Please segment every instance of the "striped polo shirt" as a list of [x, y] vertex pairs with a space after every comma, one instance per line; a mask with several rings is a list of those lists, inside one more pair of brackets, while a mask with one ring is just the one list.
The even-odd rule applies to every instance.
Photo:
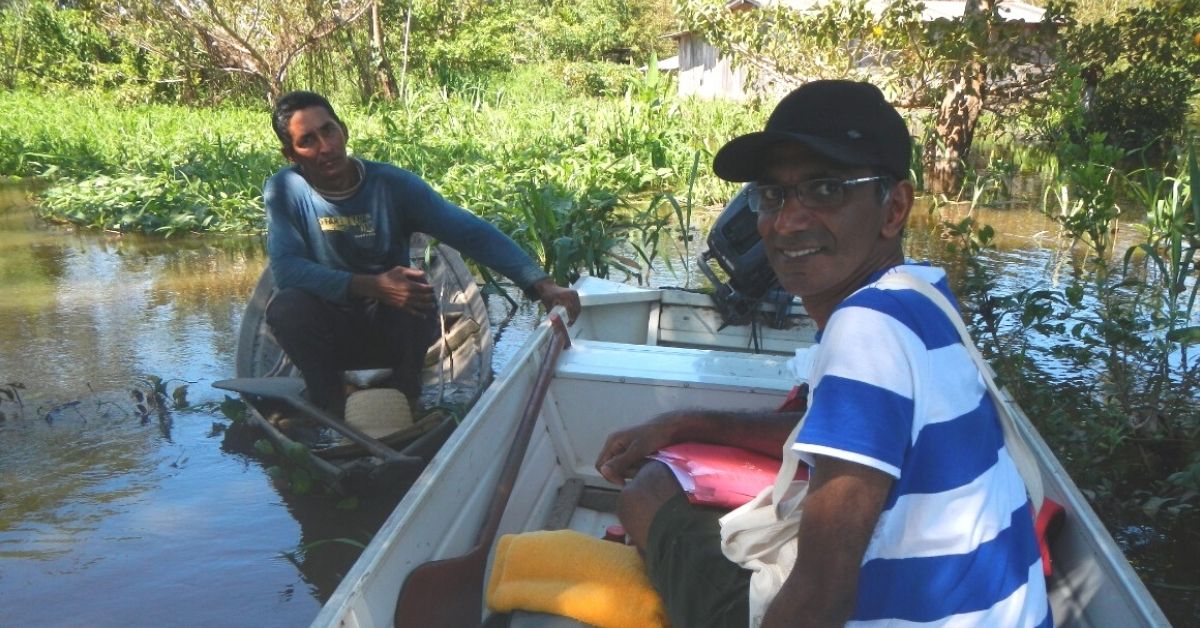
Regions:
[[[998, 415], [978, 370], [953, 325], [937, 305], [915, 291], [879, 282], [882, 272], [837, 307], [819, 338], [823, 349], [809, 376], [813, 386], [812, 406], [793, 448], [809, 464], [816, 453], [873, 467], [895, 478], [862, 564], [856, 607], [850, 626], [1052, 626], [1052, 622], [1028, 498], [1018, 470], [1006, 450]], [[886, 272], [908, 272], [933, 284], [954, 302], [942, 269], [908, 264]]]

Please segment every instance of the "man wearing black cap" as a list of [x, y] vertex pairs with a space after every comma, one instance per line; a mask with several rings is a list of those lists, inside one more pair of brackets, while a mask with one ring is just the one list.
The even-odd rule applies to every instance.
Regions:
[[[793, 438], [801, 413], [736, 413], [689, 410], [660, 415], [644, 425], [610, 435], [596, 463], [601, 475], [623, 487], [617, 514], [645, 558], [650, 579], [662, 595], [674, 626], [811, 626], [908, 624], [1051, 625], [1044, 580], [1023, 482], [1005, 447], [996, 409], [952, 322], [921, 292], [900, 287], [891, 275], [902, 273], [935, 286], [954, 302], [942, 270], [905, 262], [900, 243], [915, 191], [908, 179], [912, 139], [902, 118], [873, 85], [846, 81], [814, 81], [790, 93], [775, 109], [763, 131], [734, 138], [715, 155], [714, 172], [726, 180], [751, 183], [749, 197], [771, 265], [784, 288], [799, 297], [819, 328], [820, 355], [809, 368], [794, 360], [793, 371], [813, 387], [808, 411]], [[683, 441], [713, 442], [779, 456], [781, 447], [810, 466], [811, 476], [795, 543], [797, 562], [762, 615], [749, 603], [750, 573], [724, 557], [720, 544], [719, 511], [691, 505], [669, 469], [645, 457], [664, 446]]]

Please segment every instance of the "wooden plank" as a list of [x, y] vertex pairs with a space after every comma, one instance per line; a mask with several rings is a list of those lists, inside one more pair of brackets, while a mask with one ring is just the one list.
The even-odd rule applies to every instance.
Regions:
[[552, 504], [544, 525], [543, 530], [560, 530], [566, 528], [584, 490], [584, 482], [580, 479], [574, 478], [568, 480], [560, 487]]
[[579, 507], [606, 513], [616, 513], [616, 504], [619, 491], [612, 489], [608, 489], [592, 487], [585, 487], [580, 496], [578, 502]]
[[661, 317], [662, 305], [656, 302], [651, 308], [647, 329], [646, 344], [649, 346], [657, 346], [659, 343], [660, 317]]
[[[750, 325], [724, 326], [724, 321], [716, 310], [683, 306], [677, 307], [664, 305], [660, 316], [659, 343], [663, 345], [707, 346], [742, 351], [751, 351], [753, 347]], [[785, 329], [776, 329], [760, 324], [757, 329], [760, 350], [768, 353], [791, 354], [797, 348], [813, 342], [816, 332], [816, 325], [806, 316], [789, 317], [790, 327]]]

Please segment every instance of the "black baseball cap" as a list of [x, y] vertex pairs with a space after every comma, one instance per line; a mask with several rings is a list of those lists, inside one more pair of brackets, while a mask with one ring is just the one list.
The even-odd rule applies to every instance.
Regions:
[[781, 143], [797, 142], [827, 158], [844, 165], [877, 167], [899, 180], [908, 179], [912, 152], [912, 139], [904, 120], [878, 88], [868, 83], [843, 80], [818, 80], [806, 84], [794, 90], [782, 99], [770, 116], [763, 131], [751, 133], [732, 139], [717, 152], [713, 164], [714, 171], [720, 178], [735, 182], [747, 182], [759, 179], [765, 165], [764, 160], [770, 148]]

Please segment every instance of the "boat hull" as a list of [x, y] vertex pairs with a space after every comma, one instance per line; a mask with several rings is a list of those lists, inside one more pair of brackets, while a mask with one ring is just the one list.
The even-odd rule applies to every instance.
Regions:
[[[639, 423], [658, 412], [689, 406], [748, 410], [775, 408], [794, 384], [785, 366], [785, 353], [745, 354], [749, 331], [716, 329], [706, 343], [702, 337], [713, 312], [702, 296], [614, 287], [598, 292], [603, 286], [593, 283], [581, 290], [585, 310], [571, 330], [572, 348], [561, 357], [515, 487], [501, 523], [500, 534], [564, 526], [597, 536], [614, 520], [611, 504], [615, 491], [592, 467], [599, 449], [611, 431]], [[460, 555], [472, 546], [501, 465], [501, 457], [532, 384], [551, 330], [543, 323], [511, 361], [403, 499], [317, 617], [313, 626], [371, 627], [392, 625], [396, 597], [408, 573], [423, 562]], [[1010, 398], [1005, 399], [1016, 411], [1019, 431], [1038, 459], [1047, 496], [1065, 505], [1066, 522], [1052, 544], [1055, 572], [1047, 584], [1056, 626], [1163, 626], [1170, 625], [1111, 538], [1040, 436]], [[813, 326], [800, 313], [794, 323], [771, 337], [770, 349], [811, 345]]]
[[[470, 407], [492, 380], [493, 339], [486, 304], [472, 274], [460, 255], [448, 246], [430, 243], [426, 236], [417, 233], [411, 243], [411, 251], [424, 251], [429, 248], [426, 271], [437, 294], [440, 313], [445, 324], [441, 336], [428, 351], [422, 375], [423, 385], [422, 404], [427, 407]], [[266, 307], [276, 287], [270, 269], [265, 269], [254, 289], [241, 323], [236, 361], [236, 373], [239, 378], [273, 376], [300, 376], [275, 341], [266, 322]], [[378, 474], [379, 460], [351, 445], [317, 450], [311, 460], [312, 469], [321, 480], [336, 490], [347, 492], [377, 490], [397, 479]], [[418, 421], [415, 429], [380, 439], [385, 443], [399, 448], [401, 453], [429, 460], [452, 431], [458, 421], [446, 412], [437, 412]], [[286, 406], [249, 395], [241, 395], [248, 405], [247, 420], [281, 450], [287, 451], [294, 441], [278, 426], [291, 416]], [[359, 371], [347, 376], [365, 385], [383, 374], [379, 371]]]

